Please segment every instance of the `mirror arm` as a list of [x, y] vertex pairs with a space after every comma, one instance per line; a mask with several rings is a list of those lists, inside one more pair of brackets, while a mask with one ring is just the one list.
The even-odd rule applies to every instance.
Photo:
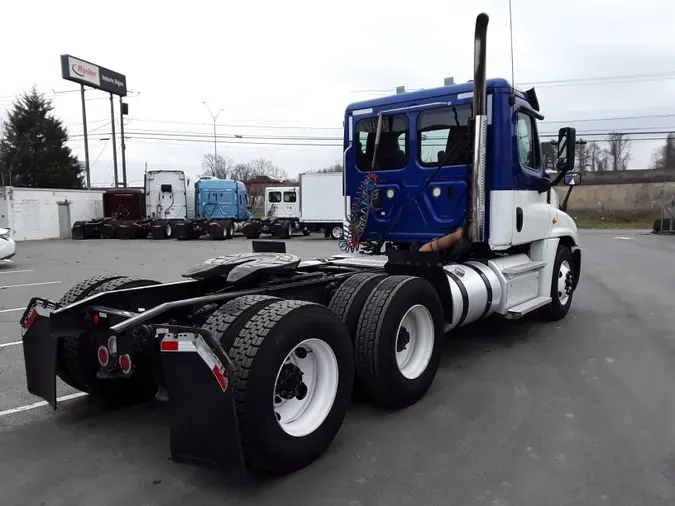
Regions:
[[567, 207], [569, 198], [572, 191], [575, 185], [571, 185], [568, 187], [568, 191], [563, 201], [560, 206], [560, 210], [564, 212], [567, 212]]
[[545, 193], [553, 187], [559, 184], [565, 176], [566, 172], [559, 172], [555, 179], [552, 181], [544, 179], [540, 179], [538, 185], [538, 193]]

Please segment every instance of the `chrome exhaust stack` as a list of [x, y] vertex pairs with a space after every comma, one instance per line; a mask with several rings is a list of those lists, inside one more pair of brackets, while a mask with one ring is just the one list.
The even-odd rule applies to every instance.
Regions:
[[474, 129], [471, 192], [471, 216], [470, 239], [474, 242], [485, 242], [486, 217], [485, 213], [486, 187], [486, 150], [487, 116], [486, 69], [487, 29], [489, 18], [488, 14], [482, 13], [477, 16], [475, 29], [474, 52], [473, 125]]

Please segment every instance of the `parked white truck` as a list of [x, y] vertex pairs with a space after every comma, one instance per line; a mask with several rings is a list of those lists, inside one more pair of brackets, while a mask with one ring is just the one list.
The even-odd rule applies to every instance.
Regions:
[[252, 220], [243, 231], [248, 238], [256, 239], [262, 234], [270, 234], [277, 238], [288, 239], [295, 233], [302, 233], [307, 236], [312, 232], [323, 232], [326, 238], [340, 239], [342, 235], [345, 219], [342, 173], [300, 173], [298, 186], [274, 186], [265, 189], [264, 218], [259, 220]]

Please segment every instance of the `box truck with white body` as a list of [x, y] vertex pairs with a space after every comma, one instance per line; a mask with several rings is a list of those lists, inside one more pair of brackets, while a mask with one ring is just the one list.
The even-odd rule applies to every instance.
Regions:
[[300, 220], [306, 229], [312, 231], [323, 231], [326, 238], [341, 239], [345, 218], [345, 209], [342, 184], [342, 172], [330, 172], [328, 173], [308, 173], [300, 175]]

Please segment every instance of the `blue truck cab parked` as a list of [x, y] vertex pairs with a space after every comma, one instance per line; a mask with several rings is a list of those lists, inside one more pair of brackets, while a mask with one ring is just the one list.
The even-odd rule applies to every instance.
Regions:
[[196, 212], [197, 216], [203, 218], [217, 220], [230, 220], [245, 221], [251, 218], [252, 214], [247, 207], [247, 194], [245, 186], [241, 181], [216, 179], [200, 179], [195, 183]]
[[198, 238], [208, 233], [213, 240], [232, 239], [235, 232], [239, 231], [244, 223], [252, 218], [252, 214], [248, 208], [246, 187], [241, 181], [208, 177], [202, 177], [195, 184], [195, 206], [196, 218], [188, 221], [176, 232], [176, 237], [182, 240]]

